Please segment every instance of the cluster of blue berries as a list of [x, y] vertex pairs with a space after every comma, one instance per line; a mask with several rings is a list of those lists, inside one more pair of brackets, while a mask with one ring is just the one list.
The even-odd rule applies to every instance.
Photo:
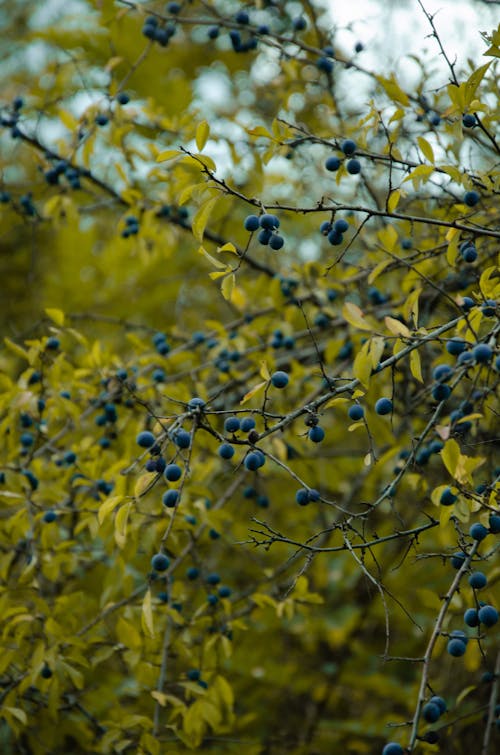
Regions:
[[158, 43], [163, 47], [167, 47], [169, 40], [176, 34], [176, 28], [175, 24], [169, 23], [163, 26], [159, 26], [158, 19], [154, 16], [148, 16], [145, 21], [142, 29], [142, 33], [146, 38]]
[[324, 221], [320, 226], [320, 231], [324, 237], [325, 235], [331, 245], [340, 245], [343, 241], [343, 234], [348, 230], [349, 226], [348, 222], [345, 219], [341, 218], [332, 223], [329, 221]]
[[247, 216], [244, 222], [244, 228], [248, 231], [252, 233], [260, 229], [260, 231], [257, 238], [260, 244], [267, 246], [276, 251], [282, 248], [284, 244], [284, 239], [276, 231], [280, 225], [279, 219], [276, 215], [265, 213], [260, 216], [254, 215]]
[[[351, 158], [346, 163], [346, 169], [349, 174], [356, 175], [361, 172], [361, 163], [357, 158], [353, 157], [356, 151], [357, 147], [356, 143], [351, 139], [346, 139], [341, 143], [340, 147], [345, 157]], [[325, 162], [325, 169], [331, 172], [335, 172], [340, 168], [342, 161], [338, 156], [329, 156]]]
[[153, 336], [152, 341], [158, 353], [163, 356], [169, 353], [170, 349], [170, 345], [168, 344], [167, 337], [163, 332], [158, 332]]
[[61, 177], [65, 178], [71, 188], [76, 190], [81, 188], [80, 177], [80, 173], [78, 169], [73, 167], [64, 159], [60, 159], [55, 162], [52, 167], [45, 171], [44, 175], [46, 182], [50, 185], [58, 185]]
[[121, 233], [122, 238], [127, 238], [134, 235], [137, 235], [139, 231], [139, 221], [136, 216], [130, 215], [125, 218], [125, 227]]

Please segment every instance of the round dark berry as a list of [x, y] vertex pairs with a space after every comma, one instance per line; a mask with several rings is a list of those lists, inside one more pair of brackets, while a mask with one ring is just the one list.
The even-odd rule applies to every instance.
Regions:
[[170, 564], [170, 560], [165, 554], [161, 553], [157, 553], [152, 557], [151, 562], [151, 566], [153, 570], [160, 572], [166, 571]]
[[391, 413], [393, 407], [391, 399], [385, 398], [380, 398], [375, 405], [375, 412], [382, 416]]

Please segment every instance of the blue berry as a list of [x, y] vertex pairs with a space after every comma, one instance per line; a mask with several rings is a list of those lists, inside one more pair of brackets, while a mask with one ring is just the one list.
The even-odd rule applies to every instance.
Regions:
[[470, 527], [469, 532], [470, 537], [478, 541], [482, 541], [489, 533], [488, 529], [480, 523], [475, 523]]
[[185, 430], [179, 429], [173, 436], [173, 441], [178, 448], [185, 449], [189, 448], [191, 443], [191, 434]]
[[287, 373], [283, 371], [276, 371], [271, 377], [271, 382], [274, 387], [280, 389], [284, 388], [289, 382], [289, 377]]
[[153, 570], [160, 572], [166, 571], [170, 564], [170, 560], [165, 554], [161, 553], [157, 553], [152, 557], [151, 562], [151, 566]]
[[357, 145], [354, 141], [350, 139], [345, 139], [341, 144], [341, 149], [343, 153], [347, 156], [351, 156], [355, 153]]
[[302, 506], [309, 504], [310, 500], [309, 496], [309, 492], [306, 488], [301, 488], [296, 492], [295, 497], [297, 503]]
[[340, 219], [336, 220], [333, 227], [339, 233], [345, 233], [349, 228], [349, 223], [343, 218], [338, 218]]
[[233, 433], [238, 431], [240, 428], [240, 422], [239, 418], [235, 416], [232, 416], [225, 419], [224, 426], [225, 431]]
[[473, 244], [469, 244], [462, 249], [460, 251], [462, 257], [466, 263], [470, 264], [476, 261], [478, 257], [478, 254], [476, 248]]
[[53, 523], [57, 518], [57, 514], [54, 510], [49, 510], [44, 513], [42, 520], [45, 523]]
[[41, 670], [40, 674], [41, 674], [42, 678], [47, 679], [51, 678], [53, 674], [52, 669], [51, 671], [50, 667], [46, 664], [45, 663]]
[[491, 514], [489, 518], [489, 525], [490, 531], [492, 534], [496, 534], [500, 533], [500, 515], [492, 514]]
[[493, 300], [486, 300], [486, 302], [481, 306], [481, 310], [486, 317], [493, 317], [495, 316], [496, 308], [496, 302]]
[[189, 400], [188, 404], [188, 408], [191, 410], [202, 410], [205, 405], [205, 401], [202, 399], [198, 397], [194, 397]]
[[382, 755], [404, 755], [403, 747], [397, 743], [387, 743], [384, 747], [382, 751]]
[[256, 452], [251, 452], [245, 457], [244, 464], [246, 469], [250, 471], [256, 471], [261, 465], [261, 460], [259, 456]]
[[271, 214], [264, 214], [260, 216], [259, 220], [260, 228], [268, 230], [273, 230], [279, 227], [280, 223], [279, 219], [275, 215]]
[[152, 378], [154, 382], [160, 383], [161, 382], [165, 382], [166, 378], [166, 375], [163, 369], [159, 368], [157, 368], [153, 371], [152, 376]]
[[442, 383], [439, 383], [433, 387], [432, 392], [432, 398], [436, 401], [442, 401], [448, 399], [451, 394], [452, 390], [450, 386]]
[[493, 606], [489, 605], [484, 605], [479, 609], [478, 613], [479, 621], [487, 627], [491, 627], [495, 625], [498, 621], [499, 615], [497, 610]]
[[222, 586], [218, 588], [218, 595], [222, 598], [229, 598], [232, 593], [231, 589], [227, 586]]
[[263, 245], [268, 245], [270, 240], [272, 237], [272, 231], [267, 229], [262, 229], [259, 233], [257, 238], [259, 243]]
[[284, 239], [280, 236], [276, 234], [273, 234], [270, 239], [269, 244], [270, 247], [274, 250], [278, 250], [282, 248], [284, 244]]
[[446, 345], [446, 349], [450, 354], [454, 356], [458, 356], [466, 350], [467, 346], [466, 342], [460, 338], [454, 337], [448, 341]]
[[349, 407], [348, 414], [349, 418], [354, 421], [357, 421], [363, 418], [364, 414], [364, 410], [362, 406], [358, 404]]
[[247, 25], [249, 22], [249, 16], [247, 12], [243, 10], [241, 10], [236, 13], [235, 18], [236, 23], [238, 23], [242, 25]]
[[439, 718], [441, 714], [440, 708], [435, 704], [430, 702], [423, 706], [422, 713], [425, 720], [429, 723], [435, 723]]
[[181, 478], [182, 474], [182, 470], [180, 466], [174, 463], [167, 465], [164, 471], [164, 476], [167, 481], [173, 482], [177, 481]]
[[472, 588], [477, 590], [485, 587], [487, 583], [487, 578], [485, 574], [479, 571], [477, 572], [473, 572], [469, 577], [469, 584]]
[[462, 123], [465, 128], [473, 128], [477, 123], [477, 121], [475, 115], [471, 114], [465, 114], [462, 118]]
[[480, 199], [480, 195], [476, 191], [472, 190], [468, 191], [464, 194], [463, 200], [466, 205], [470, 207], [473, 207], [477, 205]]
[[360, 173], [361, 171], [361, 165], [360, 161], [355, 158], [352, 158], [347, 162], [346, 167], [348, 173], [352, 175], [356, 175]]
[[308, 435], [309, 439], [314, 443], [318, 443], [322, 442], [325, 436], [325, 432], [323, 428], [318, 425], [310, 428]]
[[450, 487], [446, 487], [441, 494], [440, 501], [441, 505], [447, 506], [451, 506], [455, 503], [457, 499], [457, 495], [453, 494]]
[[228, 443], [224, 443], [219, 446], [218, 451], [219, 456], [224, 459], [229, 460], [234, 456], [235, 450], [233, 446]]
[[334, 172], [338, 170], [341, 164], [341, 160], [338, 157], [334, 156], [329, 156], [325, 162], [325, 169], [331, 172]]
[[333, 229], [329, 232], [327, 237], [330, 244], [336, 246], [340, 245], [343, 241], [343, 237], [342, 233], [339, 233], [335, 228], [331, 228]]
[[440, 364], [442, 365], [437, 365], [433, 371], [433, 378], [438, 382], [446, 382], [452, 375], [453, 371], [452, 367], [446, 364]]
[[212, 573], [207, 576], [206, 580], [207, 584], [214, 586], [218, 584], [221, 580], [221, 579], [218, 573]]
[[254, 429], [256, 425], [255, 420], [251, 417], [246, 417], [241, 420], [240, 428], [242, 432], [247, 433]]
[[459, 657], [464, 655], [466, 651], [466, 644], [460, 639], [453, 639], [448, 642], [447, 647], [447, 651], [451, 656], [455, 657]]
[[198, 577], [200, 573], [199, 569], [196, 567], [189, 567], [186, 572], [186, 574], [187, 578], [191, 581], [193, 581], [198, 578]]
[[466, 625], [473, 628], [478, 626], [479, 622], [478, 611], [473, 608], [468, 608], [464, 613], [464, 621]]
[[457, 570], [459, 570], [462, 566], [465, 561], [467, 555], [463, 552], [456, 552], [451, 558], [451, 563], [453, 567]]
[[474, 362], [474, 358], [472, 352], [468, 351], [463, 351], [459, 356], [457, 362], [457, 364], [461, 366], [466, 365], [470, 365]]
[[438, 708], [440, 712], [440, 715], [444, 714], [447, 710], [447, 706], [445, 701], [442, 697], [438, 696], [432, 696], [429, 701], [430, 703], [435, 704]]
[[179, 498], [179, 491], [177, 490], [171, 489], [166, 491], [163, 495], [162, 500], [163, 504], [168, 508], [174, 508]]
[[382, 416], [391, 413], [393, 407], [391, 399], [385, 398], [380, 398], [375, 405], [375, 412]]
[[476, 361], [481, 364], [487, 364], [491, 359], [493, 355], [492, 350], [489, 345], [485, 344], [478, 344], [473, 348], [472, 353], [473, 356]]
[[152, 432], [146, 431], [142, 431], [144, 432], [139, 433], [136, 438], [136, 442], [140, 447], [144, 448], [148, 448], [152, 447], [155, 443], [155, 437]]
[[333, 69], [333, 61], [328, 58], [329, 57], [324, 56], [320, 56], [317, 61], [316, 65], [319, 70], [328, 74], [332, 73]]
[[244, 223], [244, 227], [247, 231], [252, 232], [256, 231], [260, 226], [259, 217], [255, 215], [250, 215], [246, 217]]
[[305, 30], [307, 27], [307, 23], [306, 19], [302, 16], [301, 16], [294, 18], [292, 21], [292, 26], [294, 30], [299, 31]]

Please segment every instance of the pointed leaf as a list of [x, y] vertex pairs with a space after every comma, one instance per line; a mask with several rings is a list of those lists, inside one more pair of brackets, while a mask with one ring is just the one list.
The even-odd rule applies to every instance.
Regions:
[[197, 126], [195, 139], [196, 141], [197, 149], [201, 152], [206, 144], [209, 134], [210, 129], [206, 119]]

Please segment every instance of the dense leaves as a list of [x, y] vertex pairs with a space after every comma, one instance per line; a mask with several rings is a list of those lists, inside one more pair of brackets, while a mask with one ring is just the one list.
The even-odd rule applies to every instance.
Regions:
[[4, 14], [0, 150], [3, 302], [0, 310], [5, 337], [0, 358], [0, 464], [1, 748], [5, 753], [164, 753], [203, 750], [220, 753], [430, 752], [493, 753], [498, 736], [498, 592], [498, 553], [499, 221], [498, 66], [500, 29], [485, 35], [481, 60], [456, 63], [443, 48], [436, 20], [421, 8], [444, 64], [437, 87], [430, 84], [430, 62], [422, 55], [415, 87], [377, 68], [359, 40], [346, 50], [339, 43], [327, 8], [318, 3], [240, 5], [236, 2], [146, 3], [80, 0], [53, 18], [26, 0]]

